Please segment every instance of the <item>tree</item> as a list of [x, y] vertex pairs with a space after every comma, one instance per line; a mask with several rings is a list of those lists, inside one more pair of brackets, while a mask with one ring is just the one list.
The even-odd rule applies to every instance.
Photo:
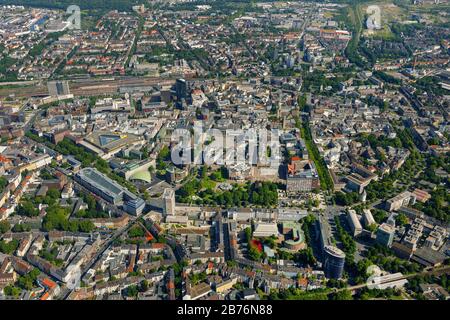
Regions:
[[246, 227], [244, 231], [246, 236], [246, 241], [249, 243], [251, 241], [252, 237], [252, 231], [250, 227]]
[[92, 232], [93, 229], [94, 231], [95, 226], [92, 221], [81, 221], [79, 222], [78, 223], [78, 228], [80, 232], [83, 232], [88, 233]]
[[248, 251], [248, 255], [251, 260], [257, 261], [261, 260], [261, 254], [258, 250], [258, 249], [251, 245]]
[[331, 299], [329, 300], [353, 300], [352, 294], [351, 293], [348, 289], [344, 289], [344, 290], [339, 291], [335, 293], [330, 294], [329, 298]]
[[6, 286], [3, 290], [5, 294], [5, 295], [9, 296], [18, 297], [21, 292], [20, 288], [14, 287], [16, 286], [9, 284], [11, 285]]
[[144, 292], [146, 292], [148, 290], [149, 286], [149, 284], [147, 280], [142, 280], [140, 284], [140, 286], [139, 291]]
[[377, 225], [375, 224], [371, 224], [367, 226], [366, 225], [366, 229], [371, 232], [375, 232], [377, 228]]
[[213, 172], [210, 176], [211, 179], [215, 181], [222, 181], [223, 179], [221, 171], [220, 170], [218, 171]]
[[359, 201], [359, 194], [355, 192], [348, 193], [344, 193], [339, 191], [340, 192], [336, 192], [335, 196], [335, 200], [337, 204], [342, 205], [351, 205]]
[[83, 199], [86, 203], [89, 211], [94, 210], [96, 209], [97, 205], [97, 204], [96, 200], [92, 194], [85, 194], [83, 195]]
[[0, 243], [0, 252], [6, 254], [11, 254], [17, 249], [19, 245], [19, 241], [15, 239], [12, 240], [8, 242], [4, 241], [6, 240], [1, 240]]
[[136, 285], [133, 285], [129, 286], [129, 287], [125, 289], [125, 295], [129, 297], [137, 297], [137, 296], [139, 292], [138, 287]]
[[9, 231], [11, 227], [9, 222], [7, 221], [0, 221], [0, 234], [3, 234]]
[[407, 216], [403, 213], [399, 213], [395, 218], [396, 224], [399, 226], [403, 226], [407, 224], [408, 224], [408, 220]]
[[206, 166], [202, 166], [200, 169], [199, 173], [199, 177], [202, 179], [206, 178], [207, 176], [207, 168]]
[[25, 223], [18, 223], [14, 225], [12, 229], [12, 232], [27, 232], [31, 231], [31, 226], [29, 224]]
[[346, 287], [346, 283], [344, 281], [335, 279], [329, 279], [327, 282], [327, 287], [332, 288], [337, 288], [339, 289], [344, 288]]
[[385, 211], [378, 209], [374, 209], [372, 210], [373, 216], [375, 221], [379, 224], [383, 223], [388, 217], [388, 215]]
[[63, 231], [68, 231], [77, 232], [75, 231], [90, 233], [95, 227], [92, 221], [87, 220], [77, 221], [68, 221], [69, 210], [68, 208], [64, 208], [59, 205], [55, 204], [48, 207], [47, 210], [47, 214], [44, 218], [42, 226], [44, 230], [49, 231], [55, 229]]
[[49, 188], [47, 192], [47, 196], [48, 196], [54, 199], [59, 199], [60, 197], [60, 192], [55, 188]]
[[135, 226], [131, 228], [130, 229], [128, 232], [128, 236], [131, 238], [140, 237], [144, 237], [144, 230], [139, 226]]
[[263, 242], [265, 242], [263, 243], [273, 249], [273, 247], [274, 249], [276, 245], [275, 243], [275, 239], [274, 239], [272, 237], [266, 238], [265, 238]]
[[20, 215], [24, 215], [30, 217], [38, 216], [39, 215], [39, 211], [31, 201], [27, 200], [23, 202], [18, 206], [18, 208], [17, 213]]
[[3, 192], [3, 191], [8, 184], [8, 180], [6, 178], [2, 177], [0, 177], [0, 193]]
[[170, 159], [170, 151], [168, 147], [169, 146], [164, 145], [161, 149], [158, 155], [157, 160], [160, 161], [166, 161]]
[[[342, 243], [344, 252], [346, 253], [347, 257], [352, 257], [356, 250], [356, 243], [350, 234], [346, 231], [345, 231], [340, 222], [339, 218], [336, 216], [334, 220], [335, 220], [338, 238]], [[349, 260], [353, 260], [351, 259], [349, 258]]]
[[301, 250], [300, 251], [296, 253], [294, 259], [295, 261], [304, 265], [308, 265], [312, 266], [315, 265], [316, 261], [316, 258], [315, 258], [312, 250], [311, 247], [307, 247], [309, 248]]

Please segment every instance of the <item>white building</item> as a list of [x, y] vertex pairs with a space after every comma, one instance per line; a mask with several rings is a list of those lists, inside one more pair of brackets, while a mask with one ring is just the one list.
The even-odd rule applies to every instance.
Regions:
[[352, 231], [352, 235], [355, 237], [362, 233], [362, 226], [357, 215], [355, 210], [348, 210], [347, 220]]
[[254, 238], [255, 237], [267, 237], [274, 236], [278, 237], [278, 228], [276, 223], [264, 223], [260, 222], [255, 224], [255, 229], [253, 233]]
[[376, 225], [376, 221], [375, 221], [371, 212], [370, 209], [363, 209], [363, 218], [364, 226], [367, 227], [371, 225]]

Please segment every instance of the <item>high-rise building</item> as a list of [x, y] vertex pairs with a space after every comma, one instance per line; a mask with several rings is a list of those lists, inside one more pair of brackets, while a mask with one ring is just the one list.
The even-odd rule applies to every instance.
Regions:
[[69, 95], [70, 93], [69, 85], [67, 81], [49, 81], [47, 84], [49, 95], [53, 97], [65, 95]]
[[391, 247], [392, 245], [393, 240], [395, 231], [395, 227], [389, 224], [385, 223], [384, 223], [379, 226], [379, 227], [376, 234], [376, 242], [382, 245], [387, 247]]
[[178, 100], [180, 101], [187, 98], [188, 86], [188, 85], [185, 79], [177, 79], [176, 82], [176, 88], [175, 86], [176, 91], [176, 95]]
[[165, 188], [162, 196], [163, 204], [163, 214], [166, 215], [175, 215], [175, 194], [174, 190], [170, 188]]
[[330, 279], [338, 279], [342, 278], [344, 268], [345, 260], [345, 253], [338, 248], [330, 245], [325, 247], [324, 250], [323, 266], [324, 272], [326, 277]]

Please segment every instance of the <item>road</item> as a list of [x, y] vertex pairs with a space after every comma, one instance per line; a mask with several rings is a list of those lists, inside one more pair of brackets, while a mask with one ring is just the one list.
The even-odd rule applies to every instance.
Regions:
[[[112, 204], [105, 203], [110, 210], [114, 211], [119, 214], [127, 215], [130, 219], [127, 225], [123, 227], [118, 229], [111, 235], [109, 239], [104, 242], [100, 248], [96, 253], [83, 268], [80, 273], [82, 278], [87, 272], [98, 260], [104, 252], [108, 249], [111, 244], [125, 232], [127, 232], [130, 227], [134, 224], [137, 217], [132, 216], [121, 210], [115, 206], [111, 205]], [[74, 184], [74, 189], [81, 190], [84, 192], [91, 193], [90, 191], [86, 189], [75, 181], [69, 177], [68, 177]], [[65, 288], [60, 295], [62, 297], [65, 299], [72, 291], [72, 290]], [[32, 143], [42, 146], [41, 144], [37, 143], [30, 139], [27, 139]], [[57, 151], [51, 150], [55, 152]]]
[[[115, 240], [119, 238], [123, 233], [128, 231], [130, 227], [134, 224], [135, 220], [130, 220], [127, 225], [123, 227], [116, 230], [110, 238], [110, 239], [104, 242], [103, 244], [93, 257], [90, 260], [83, 268], [81, 271], [81, 278], [86, 275], [86, 274], [91, 267], [96, 263], [103, 254]], [[66, 288], [62, 292], [60, 296], [64, 299], [66, 299], [70, 294], [73, 290], [71, 290]]]

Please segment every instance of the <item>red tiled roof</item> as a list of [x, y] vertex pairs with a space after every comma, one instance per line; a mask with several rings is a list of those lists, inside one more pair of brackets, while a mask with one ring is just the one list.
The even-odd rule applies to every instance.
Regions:
[[56, 285], [56, 283], [50, 279], [49, 278], [45, 278], [42, 282], [44, 285], [50, 288], [54, 288]]
[[165, 246], [165, 244], [161, 243], [153, 243], [152, 245], [152, 249], [163, 249]]
[[43, 293], [45, 294], [39, 299], [42, 300], [47, 300], [49, 297], [49, 293], [47, 292]]

